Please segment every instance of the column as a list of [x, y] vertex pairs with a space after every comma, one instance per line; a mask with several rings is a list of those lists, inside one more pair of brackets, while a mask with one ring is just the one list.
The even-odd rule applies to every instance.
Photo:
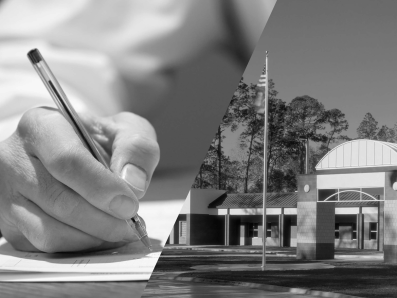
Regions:
[[334, 259], [335, 233], [335, 203], [329, 202], [317, 202], [317, 194], [316, 175], [299, 175], [298, 180], [297, 229], [297, 258], [300, 259], [319, 260], [324, 259]]
[[184, 244], [188, 245], [191, 245], [191, 224], [192, 214], [186, 214], [186, 243]]
[[225, 215], [225, 246], [229, 246], [230, 244], [230, 210], [228, 207], [227, 212]]
[[279, 246], [282, 247], [284, 246], [284, 208], [281, 208], [281, 214], [279, 216], [279, 226], [278, 224], [279, 230]]
[[359, 212], [357, 215], [357, 235], [358, 245], [358, 249], [364, 249], [364, 224], [362, 211], [362, 207], [359, 207]]
[[378, 251], [383, 251], [384, 241], [384, 202], [382, 201], [379, 202], [378, 211], [378, 229], [377, 233], [378, 237]]
[[174, 236], [175, 232], [175, 230], [173, 227], [169, 236], [169, 244], [175, 244]]
[[393, 189], [393, 185], [397, 180], [397, 171], [392, 172], [385, 172], [385, 190], [384, 213], [384, 244], [383, 248], [384, 254], [384, 263], [397, 263], [397, 192]]
[[242, 246], [246, 245], [246, 237], [247, 231], [246, 227], [247, 228], [246, 224], [240, 224], [240, 245]]

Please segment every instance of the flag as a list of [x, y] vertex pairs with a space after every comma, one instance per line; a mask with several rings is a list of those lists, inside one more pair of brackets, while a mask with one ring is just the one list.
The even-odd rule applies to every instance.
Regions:
[[256, 89], [256, 96], [254, 100], [253, 106], [255, 107], [256, 112], [260, 114], [264, 114], [265, 112], [265, 104], [268, 81], [267, 80], [267, 70], [266, 63], [258, 82]]

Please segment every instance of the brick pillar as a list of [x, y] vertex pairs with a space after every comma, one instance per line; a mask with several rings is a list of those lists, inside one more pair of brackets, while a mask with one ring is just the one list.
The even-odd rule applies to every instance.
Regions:
[[[298, 177], [298, 193], [297, 216], [297, 259], [304, 259], [316, 260], [325, 259], [334, 259], [335, 233], [335, 203], [326, 202], [326, 203], [317, 202], [317, 198], [316, 175], [302, 175]], [[307, 193], [304, 190], [304, 185], [309, 185], [310, 189]]]
[[378, 251], [383, 251], [384, 241], [384, 202], [379, 202], [378, 213], [378, 233], [377, 231], [378, 237]]
[[393, 183], [397, 181], [397, 172], [396, 171], [392, 172], [385, 172], [385, 190], [384, 213], [384, 245], [383, 249], [384, 253], [384, 263], [397, 263], [397, 191], [393, 190]]

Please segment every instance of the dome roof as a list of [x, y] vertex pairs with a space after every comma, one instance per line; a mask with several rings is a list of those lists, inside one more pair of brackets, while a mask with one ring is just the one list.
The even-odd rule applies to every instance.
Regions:
[[361, 139], [346, 142], [337, 146], [330, 151], [320, 160], [316, 166], [316, 170], [340, 169], [345, 168], [375, 167], [392, 166], [397, 166], [397, 144], [372, 140]]

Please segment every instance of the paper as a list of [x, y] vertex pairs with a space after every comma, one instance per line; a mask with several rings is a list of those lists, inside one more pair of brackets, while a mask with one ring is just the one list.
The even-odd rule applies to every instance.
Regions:
[[147, 281], [148, 279], [147, 274], [138, 275], [140, 274], [118, 273], [111, 274], [103, 273], [49, 273], [27, 272], [5, 271], [0, 271], [0, 281], [3, 282], [87, 282], [110, 281]]
[[[127, 276], [133, 280], [148, 280], [155, 266], [160, 255], [160, 252], [154, 252], [150, 253], [141, 243], [132, 243], [117, 249], [82, 254], [74, 253], [62, 253], [54, 254], [23, 252], [16, 251], [4, 238], [0, 240], [0, 270], [5, 271], [58, 273], [75, 273], [79, 274], [83, 273], [87, 277], [94, 278], [93, 274], [109, 275], [108, 280], [114, 280], [114, 277], [122, 275]], [[0, 280], [4, 280], [5, 274], [0, 273]]]

